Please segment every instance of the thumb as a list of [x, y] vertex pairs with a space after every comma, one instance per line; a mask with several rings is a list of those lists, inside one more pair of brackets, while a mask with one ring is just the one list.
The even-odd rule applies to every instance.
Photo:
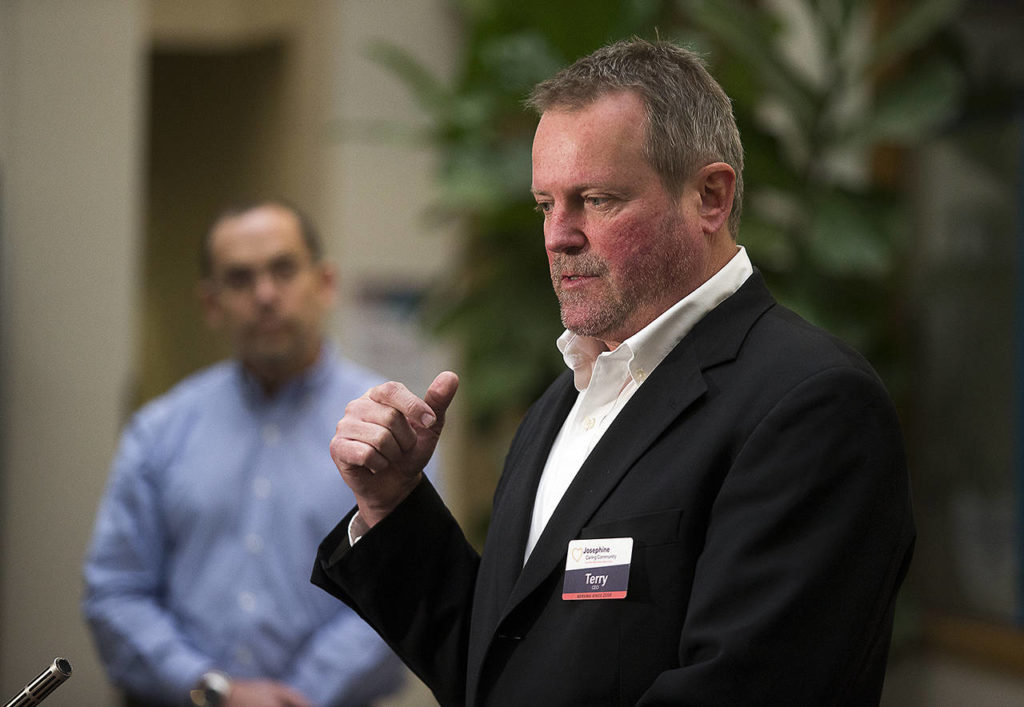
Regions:
[[446, 371], [439, 374], [427, 389], [423, 399], [433, 411], [437, 422], [443, 423], [445, 414], [456, 393], [459, 383], [459, 378], [454, 372]]

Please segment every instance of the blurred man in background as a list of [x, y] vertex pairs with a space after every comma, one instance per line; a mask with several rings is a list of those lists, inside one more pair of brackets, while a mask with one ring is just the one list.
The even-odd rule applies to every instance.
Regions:
[[207, 323], [227, 336], [236, 357], [196, 373], [139, 411], [124, 431], [98, 516], [85, 570], [84, 612], [111, 680], [126, 693], [127, 704], [304, 707], [308, 705], [364, 705], [398, 687], [401, 664], [360, 617], [308, 584], [309, 561], [325, 528], [333, 524], [338, 508], [355, 501], [341, 484], [323, 442], [334, 432], [338, 406], [381, 379], [344, 359], [324, 337], [325, 321], [336, 295], [335, 268], [323, 259], [320, 240], [309, 219], [282, 200], [239, 204], [220, 213], [206, 234], [201, 253], [201, 295]]

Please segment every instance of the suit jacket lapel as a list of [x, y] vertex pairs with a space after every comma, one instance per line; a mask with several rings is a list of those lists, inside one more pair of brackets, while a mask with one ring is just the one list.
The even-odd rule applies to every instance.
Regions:
[[468, 658], [467, 696], [471, 704], [474, 700], [480, 669], [488, 646], [498, 626], [502, 611], [522, 569], [523, 554], [530, 526], [534, 497], [550, 448], [575, 400], [577, 391], [573, 385], [571, 373], [567, 371], [554, 382], [528, 413], [509, 451], [509, 464], [504, 472], [495, 496], [496, 500], [477, 577]]
[[577, 392], [572, 383], [572, 376], [568, 372], [559, 378], [544, 397], [550, 397], [550, 401], [538, 400], [538, 415], [530, 421], [529, 428], [521, 431], [523, 450], [516, 456], [514, 469], [507, 470], [506, 485], [500, 492], [501, 502], [494, 508], [487, 543], [500, 551], [503, 560], [495, 569], [496, 589], [502, 592], [502, 599], [509, 593], [522, 568], [523, 553], [527, 542], [535, 496], [541, 475], [553, 442], [576, 398]]

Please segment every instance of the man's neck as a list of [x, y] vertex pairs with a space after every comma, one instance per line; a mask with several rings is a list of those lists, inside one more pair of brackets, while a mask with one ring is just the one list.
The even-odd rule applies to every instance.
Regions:
[[245, 369], [259, 385], [266, 398], [273, 398], [286, 386], [293, 381], [305, 375], [314, 368], [319, 358], [322, 346], [318, 346], [313, 352], [300, 362], [262, 362], [258, 365], [245, 361], [241, 362]]

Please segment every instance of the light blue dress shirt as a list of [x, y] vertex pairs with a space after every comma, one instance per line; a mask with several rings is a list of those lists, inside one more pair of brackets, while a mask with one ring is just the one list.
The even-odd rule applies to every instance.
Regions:
[[269, 399], [237, 362], [224, 362], [193, 375], [139, 411], [125, 428], [98, 516], [86, 564], [83, 609], [109, 675], [116, 684], [143, 699], [181, 704], [201, 674], [216, 667], [237, 678], [256, 677], [288, 683], [319, 705], [361, 705], [398, 687], [401, 665], [372, 629], [340, 602], [310, 584], [309, 575], [319, 541], [356, 502], [329, 457], [329, 443], [346, 404], [382, 379], [342, 359], [327, 345], [314, 368]]

